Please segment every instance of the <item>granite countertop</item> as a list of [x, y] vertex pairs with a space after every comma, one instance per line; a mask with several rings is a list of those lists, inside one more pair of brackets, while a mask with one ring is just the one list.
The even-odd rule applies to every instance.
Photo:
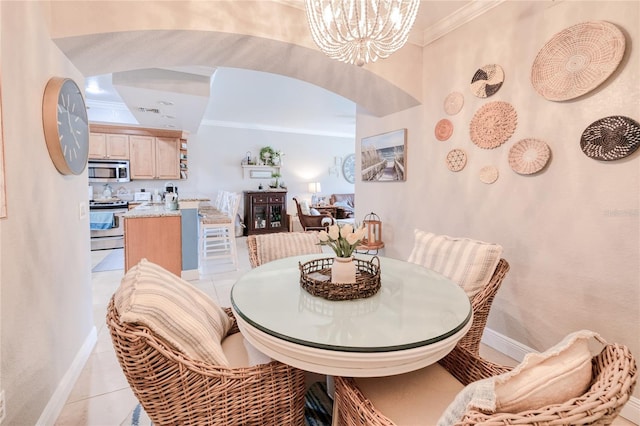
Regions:
[[192, 195], [181, 196], [179, 195], [178, 201], [192, 201], [207, 202], [212, 200], [208, 197], [204, 196]]
[[147, 204], [138, 206], [130, 210], [122, 216], [126, 219], [129, 218], [156, 217], [182, 216], [180, 210], [166, 210], [164, 207], [164, 203], [147, 203]]

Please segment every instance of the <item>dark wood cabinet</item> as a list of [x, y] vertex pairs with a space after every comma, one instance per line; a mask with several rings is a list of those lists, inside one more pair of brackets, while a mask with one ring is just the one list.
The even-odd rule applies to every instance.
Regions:
[[279, 232], [288, 232], [286, 207], [287, 195], [287, 191], [279, 191], [267, 190], [265, 191], [244, 191], [244, 210], [245, 235]]

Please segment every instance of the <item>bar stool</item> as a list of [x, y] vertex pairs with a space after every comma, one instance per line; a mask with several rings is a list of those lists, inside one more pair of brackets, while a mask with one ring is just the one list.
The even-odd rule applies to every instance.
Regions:
[[238, 269], [238, 263], [235, 232], [235, 220], [239, 206], [240, 198], [240, 194], [229, 192], [223, 195], [225, 196], [220, 210], [206, 209], [199, 209], [200, 221], [200, 257], [205, 260], [223, 258], [229, 258], [232, 262], [235, 268]]

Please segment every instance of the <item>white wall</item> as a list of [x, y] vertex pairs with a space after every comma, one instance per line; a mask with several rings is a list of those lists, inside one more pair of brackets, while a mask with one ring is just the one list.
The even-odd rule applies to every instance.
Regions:
[[44, 140], [42, 124], [42, 98], [45, 85], [51, 76], [71, 77], [82, 87], [84, 78], [50, 40], [48, 32], [49, 17], [48, 2], [1, 2], [2, 14], [2, 41], [1, 60], [6, 189], [8, 208], [8, 218], [0, 220], [0, 277], [2, 325], [0, 374], [5, 395], [7, 417], [4, 424], [35, 424], [94, 326], [90, 280], [89, 233], [88, 217], [79, 218], [79, 204], [87, 199], [86, 172], [81, 176], [62, 176], [57, 172], [50, 159]]
[[322, 194], [327, 195], [334, 193], [354, 193], [354, 185], [347, 182], [342, 175], [341, 167], [337, 167], [338, 175], [329, 175], [329, 168], [333, 166], [335, 157], [343, 158], [354, 151], [354, 139], [344, 138], [223, 127], [201, 126], [198, 133], [191, 136], [188, 143], [190, 176], [188, 180], [178, 182], [180, 194], [202, 194], [214, 199], [218, 190], [242, 191], [247, 190], [257, 190], [260, 182], [267, 188], [271, 179], [252, 179], [243, 176], [241, 161], [249, 150], [256, 157], [262, 147], [268, 146], [284, 152], [281, 181], [286, 182], [288, 194], [288, 212], [292, 213], [296, 209], [291, 197], [297, 196], [311, 198], [307, 183], [312, 182], [321, 182]]
[[[465, 236], [501, 244], [511, 268], [494, 302], [487, 326], [534, 349], [542, 350], [558, 342], [565, 334], [582, 328], [596, 330], [608, 341], [626, 344], [636, 356], [640, 353], [640, 220], [640, 150], [626, 159], [604, 163], [587, 158], [580, 149], [580, 135], [591, 122], [610, 115], [624, 115], [640, 122], [640, 61], [635, 46], [640, 38], [640, 6], [638, 2], [508, 2], [424, 48], [425, 105], [380, 119], [359, 114], [356, 139], [405, 127], [409, 133], [407, 183], [366, 183], [355, 181], [360, 205], [381, 215], [387, 255], [407, 259], [412, 247], [414, 227], [455, 236]], [[584, 97], [568, 102], [549, 102], [536, 93], [529, 80], [531, 65], [540, 48], [556, 33], [571, 25], [590, 20], [605, 20], [619, 25], [627, 37], [627, 52], [619, 69], [603, 86]], [[518, 111], [518, 127], [508, 143], [492, 151], [476, 147], [469, 138], [469, 123], [480, 106], [495, 100], [509, 101]], [[508, 150], [516, 141], [531, 137], [542, 139], [549, 144], [553, 155], [547, 168], [535, 176], [521, 176], [509, 169]], [[487, 99], [475, 98], [468, 87], [476, 68], [492, 63], [501, 64], [506, 74], [504, 85], [497, 94]], [[462, 148], [469, 154], [466, 169], [453, 174], [445, 166], [445, 155], [452, 148]], [[446, 95], [454, 90], [464, 93], [465, 103], [459, 115], [447, 116], [442, 106]], [[451, 139], [443, 143], [434, 138], [434, 127], [441, 118], [450, 118], [455, 130]], [[490, 186], [479, 181], [478, 172], [485, 164], [499, 167], [499, 180]]]

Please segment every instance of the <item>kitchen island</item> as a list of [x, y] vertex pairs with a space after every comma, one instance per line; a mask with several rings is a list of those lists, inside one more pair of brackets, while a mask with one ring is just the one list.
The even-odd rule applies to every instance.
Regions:
[[125, 272], [135, 265], [144, 258], [163, 267], [176, 275], [181, 276], [182, 267], [181, 228], [181, 210], [165, 210], [163, 205], [141, 205], [131, 210], [124, 215], [125, 233], [124, 253], [125, 257]]
[[178, 276], [190, 280], [199, 279], [198, 266], [198, 221], [197, 210], [200, 202], [209, 201], [208, 197], [187, 197], [179, 199], [179, 210], [166, 210], [164, 203], [144, 203], [130, 210], [124, 214], [125, 231], [125, 272], [144, 258], [165, 268]]

